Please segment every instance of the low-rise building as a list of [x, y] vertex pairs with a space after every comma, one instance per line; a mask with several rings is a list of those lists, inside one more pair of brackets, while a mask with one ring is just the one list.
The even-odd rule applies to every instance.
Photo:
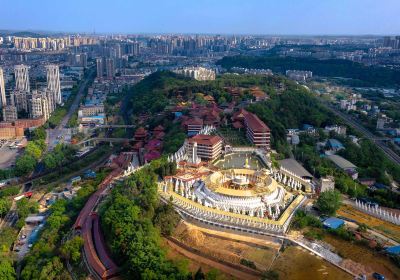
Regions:
[[350, 176], [351, 176], [353, 180], [356, 180], [358, 177], [357, 167], [354, 164], [342, 157], [337, 155], [328, 155], [327, 158], [333, 162], [337, 167], [344, 171]]
[[322, 177], [319, 181], [319, 189], [320, 193], [327, 191], [334, 190], [335, 182], [334, 177], [332, 176], [328, 176], [326, 177]]
[[286, 74], [287, 77], [296, 81], [305, 81], [310, 78], [312, 77], [312, 72], [310, 71], [292, 70], [288, 70], [287, 69]]
[[175, 73], [183, 75], [186, 77], [194, 78], [194, 79], [203, 81], [208, 80], [215, 80], [216, 74], [214, 70], [205, 68], [203, 67], [186, 67], [182, 69], [178, 69], [174, 71]]

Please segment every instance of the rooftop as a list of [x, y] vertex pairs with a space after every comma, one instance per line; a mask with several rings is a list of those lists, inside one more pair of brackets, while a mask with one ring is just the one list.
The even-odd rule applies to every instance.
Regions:
[[192, 144], [192, 143], [196, 142], [197, 144], [204, 145], [214, 145], [222, 141], [222, 138], [218, 136], [214, 135], [205, 135], [199, 134], [189, 139], [188, 142]]
[[269, 127], [254, 114], [247, 112], [249, 113], [245, 114], [245, 119], [247, 124], [250, 128], [252, 131], [263, 132], [268, 132], [270, 131]]
[[344, 148], [343, 144], [338, 140], [336, 139], [329, 139], [328, 142], [329, 146], [333, 148]]
[[342, 157], [338, 155], [328, 155], [327, 158], [333, 162], [336, 165], [340, 168], [344, 170], [349, 169], [355, 169], [356, 167], [354, 164]]
[[332, 217], [328, 218], [323, 222], [323, 224], [324, 226], [331, 229], [336, 229], [340, 227], [344, 224], [344, 221], [338, 218]]
[[294, 159], [289, 158], [287, 159], [279, 160], [279, 162], [280, 166], [289, 171], [292, 172], [298, 176], [302, 177], [308, 177], [312, 178], [313, 176], [298, 162]]

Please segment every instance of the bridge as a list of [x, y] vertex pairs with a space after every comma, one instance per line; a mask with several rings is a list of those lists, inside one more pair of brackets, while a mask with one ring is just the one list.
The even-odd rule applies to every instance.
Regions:
[[134, 125], [125, 125], [109, 124], [110, 125], [104, 124], [106, 125], [99, 125], [95, 127], [94, 128], [94, 129], [98, 128], [102, 129], [111, 128], [134, 128], [138, 126]]
[[74, 145], [76, 145], [82, 146], [80, 145], [86, 146], [91, 143], [94, 144], [100, 143], [101, 142], [116, 143], [123, 143], [127, 141], [134, 141], [134, 138], [116, 138], [98, 137], [93, 137], [95, 138], [90, 138], [79, 142]]

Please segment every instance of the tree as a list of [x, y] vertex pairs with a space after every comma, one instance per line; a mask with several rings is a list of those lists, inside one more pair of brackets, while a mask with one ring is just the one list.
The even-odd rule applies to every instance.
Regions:
[[0, 264], [0, 279], [5, 280], [12, 280], [16, 279], [16, 275], [14, 267], [12, 265], [11, 261], [10, 261], [6, 259], [1, 259]]
[[357, 229], [357, 231], [365, 233], [366, 231], [367, 233], [368, 227], [367, 225], [363, 223], [364, 224], [360, 224]]
[[46, 129], [45, 131], [44, 127], [38, 127], [40, 128], [36, 128], [32, 133], [32, 140], [42, 140], [46, 139]]
[[194, 280], [204, 280], [205, 278], [205, 276], [203, 272], [201, 266], [197, 271], [194, 276]]
[[206, 273], [205, 278], [208, 280], [213, 280], [224, 279], [220, 271], [214, 268], [211, 269]]
[[330, 190], [328, 191], [322, 192], [318, 199], [316, 203], [317, 206], [321, 212], [327, 215], [335, 215], [337, 210], [340, 208], [342, 200], [341, 195], [338, 191], [334, 190]]
[[21, 219], [25, 219], [29, 214], [36, 213], [38, 210], [39, 206], [37, 202], [29, 200], [27, 198], [23, 198], [17, 201], [17, 213], [19, 218]]
[[178, 223], [180, 219], [180, 217], [175, 211], [171, 202], [168, 202], [168, 204], [163, 204], [159, 206], [156, 210], [155, 216], [153, 220], [155, 225], [159, 228], [161, 233], [168, 236], [172, 234], [173, 231]]
[[11, 206], [11, 202], [10, 200], [6, 198], [2, 198], [1, 200], [0, 198], [0, 216], [3, 217], [9, 210]]
[[81, 257], [81, 249], [83, 245], [84, 241], [83, 240], [80, 236], [77, 236], [70, 240], [69, 240], [62, 245], [60, 249], [60, 253], [62, 257], [68, 261], [72, 261], [73, 263], [77, 263], [80, 261]]
[[264, 280], [279, 280], [279, 275], [276, 271], [272, 270], [269, 270], [264, 272], [261, 279]]
[[15, 169], [16, 175], [19, 176], [24, 176], [32, 172], [34, 169], [36, 165], [36, 161], [35, 158], [30, 155], [26, 154], [24, 154], [16, 160]]
[[42, 152], [41, 147], [38, 145], [37, 145], [36, 141], [32, 142], [29, 142], [26, 147], [25, 150], [25, 154], [31, 156], [37, 160], [41, 158]]
[[46, 169], [53, 169], [57, 167], [57, 162], [53, 155], [51, 154], [46, 154], [43, 159], [43, 161], [45, 165]]

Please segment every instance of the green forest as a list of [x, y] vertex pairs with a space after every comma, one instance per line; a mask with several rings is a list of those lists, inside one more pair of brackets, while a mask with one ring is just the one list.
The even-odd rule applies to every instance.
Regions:
[[101, 208], [101, 216], [103, 231], [113, 254], [113, 259], [119, 262], [126, 272], [129, 279], [188, 279], [192, 276], [187, 269], [166, 259], [166, 252], [161, 246], [161, 234], [169, 235], [175, 227], [179, 219], [171, 204], [164, 204], [159, 200], [156, 183], [159, 175], [167, 175], [174, 171], [165, 160], [152, 161], [151, 165], [135, 173], [120, 185], [114, 188], [111, 194]]
[[347, 60], [334, 59], [320, 60], [312, 58], [278, 57], [280, 56], [232, 56], [223, 58], [216, 63], [229, 70], [233, 67], [238, 67], [262, 69], [270, 69], [274, 72], [284, 74], [288, 70], [305, 70], [312, 71], [314, 76], [333, 77], [340, 77], [352, 79], [354, 81], [349, 81], [352, 85], [363, 86], [391, 86], [400, 85], [400, 71], [381, 67], [368, 66]]

